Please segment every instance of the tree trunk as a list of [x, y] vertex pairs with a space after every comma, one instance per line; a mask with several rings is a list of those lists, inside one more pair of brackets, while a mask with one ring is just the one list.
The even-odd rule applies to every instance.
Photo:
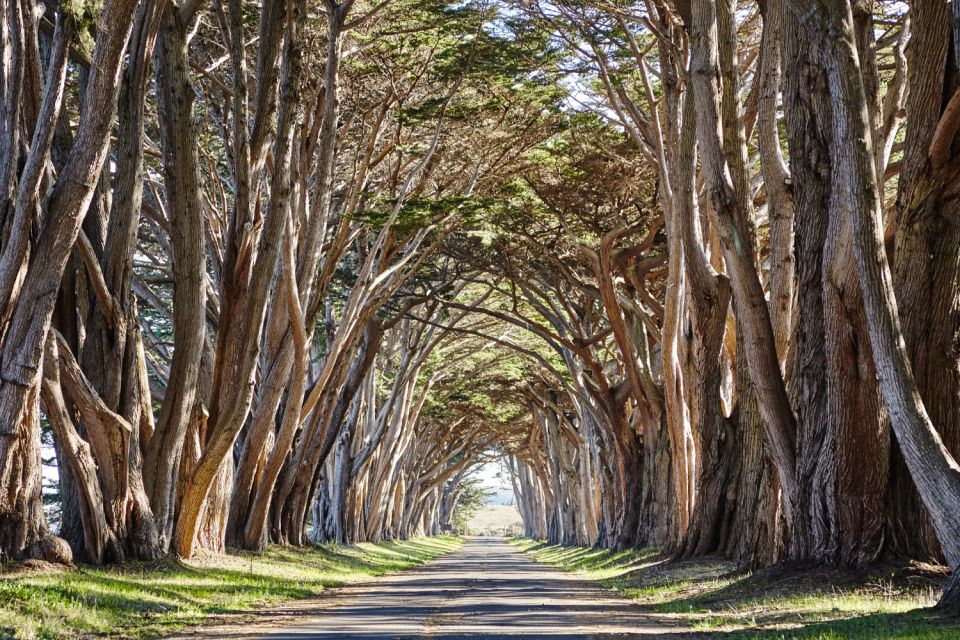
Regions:
[[[736, 503], [731, 530], [733, 534], [727, 541], [726, 555], [735, 558], [739, 567], [750, 569], [772, 565], [783, 557], [785, 529], [780, 503], [780, 495], [776, 470], [766, 453], [763, 423], [759, 411], [750, 373], [742, 366], [737, 366], [735, 372], [736, 400], [730, 419], [736, 421], [735, 440], [727, 445], [730, 450], [738, 452], [736, 484], [732, 488]], [[738, 349], [743, 340], [742, 330], [738, 329], [736, 336]]]
[[5, 560], [31, 558], [69, 564], [73, 560], [70, 548], [65, 541], [50, 535], [42, 505], [41, 490], [41, 467], [38, 401], [33, 397], [27, 397], [28, 413], [21, 417], [21, 422], [16, 429], [6, 432], [3, 443], [5, 462], [0, 467], [0, 558]]
[[[956, 337], [960, 331], [960, 208], [960, 178], [955, 171], [960, 156], [952, 151], [957, 131], [949, 113], [958, 106], [956, 52], [952, 49], [951, 13], [947, 3], [926, 0], [911, 3], [911, 59], [908, 71], [908, 116], [894, 220], [893, 282], [906, 349], [922, 401], [947, 450], [955, 457], [960, 455], [960, 361], [956, 356]], [[899, 449], [895, 447], [890, 476], [890, 546], [895, 553], [926, 560], [942, 560], [940, 545]]]
[[43, 541], [46, 527], [40, 505], [39, 433], [37, 425], [41, 361], [59, 284], [88, 206], [94, 194], [108, 150], [109, 136], [116, 107], [120, 71], [136, 5], [132, 0], [115, 0], [105, 3], [85, 96], [85, 104], [70, 155], [50, 196], [46, 221], [36, 240], [18, 296], [1, 301], [4, 317], [10, 319], [0, 349], [0, 467], [0, 522], [4, 522], [0, 551], [8, 555], [23, 556], [26, 548]]
[[814, 9], [791, 0], [791, 9], [806, 16], [806, 27], [830, 54], [827, 69], [833, 108], [833, 188], [838, 197], [836, 201], [852, 221], [855, 256], [870, 333], [871, 344], [885, 404], [905, 459], [925, 505], [951, 568], [960, 568], [960, 467], [944, 446], [927, 413], [915, 382], [899, 323], [891, 273], [884, 249], [881, 219], [882, 198], [876, 172], [875, 159], [851, 11], [848, 3], [818, 2]]
[[[866, 347], [868, 335], [859, 284], [853, 276], [853, 259], [849, 221], [841, 215], [832, 186], [830, 100], [825, 69], [825, 54], [789, 13], [786, 17], [785, 58], [787, 62], [787, 87], [784, 96], [796, 208], [796, 245], [798, 288], [798, 310], [793, 377], [793, 398], [798, 414], [797, 505], [790, 524], [790, 554], [793, 559], [805, 559], [849, 566], [861, 566], [876, 558], [884, 538], [883, 503], [887, 492], [884, 474], [889, 452], [872, 357]], [[861, 31], [867, 31], [871, 23], [867, 18]], [[870, 49], [866, 37], [861, 50]]]
[[795, 205], [790, 183], [790, 173], [782, 154], [777, 113], [782, 81], [781, 68], [782, 64], [783, 20], [781, 0], [767, 0], [760, 3], [763, 20], [759, 69], [760, 94], [758, 100], [757, 136], [769, 221], [769, 302], [771, 318], [781, 367], [786, 373], [785, 363], [793, 336], [795, 265], [793, 248]]
[[[766, 299], [756, 267], [752, 213], [749, 195], [743, 188], [745, 146], [741, 122], [731, 133], [731, 124], [721, 124], [723, 86], [717, 40], [717, 13], [715, 4], [708, 0], [695, 0], [692, 4], [692, 21], [690, 26], [692, 91], [695, 102], [701, 169], [708, 196], [717, 218], [722, 250], [735, 301], [746, 339], [744, 343], [745, 358], [755, 386], [766, 429], [768, 450], [776, 465], [784, 497], [784, 509], [790, 514], [796, 490], [795, 478], [796, 458], [796, 425], [780, 370], [775, 338]], [[736, 160], [731, 167], [730, 158]]]
[[702, 232], [703, 223], [695, 198], [694, 158], [695, 142], [695, 114], [692, 95], [684, 99], [683, 126], [680, 141], [681, 167], [674, 206], [680, 224], [691, 320], [690, 345], [686, 351], [689, 359], [684, 368], [693, 434], [696, 439], [695, 460], [695, 497], [690, 522], [679, 550], [681, 556], [701, 555], [718, 550], [726, 533], [722, 530], [726, 524], [726, 500], [732, 475], [733, 452], [725, 446], [732, 439], [721, 401], [722, 362], [721, 355], [731, 294], [729, 279], [716, 272], [708, 259]]
[[58, 348], [56, 340], [51, 336], [47, 341], [42, 383], [42, 392], [45, 411], [55, 435], [66, 468], [61, 468], [60, 473], [69, 471], [77, 498], [82, 529], [82, 553], [74, 554], [93, 564], [100, 564], [110, 561], [121, 562], [124, 558], [124, 552], [114, 532], [108, 524], [104, 498], [97, 473], [97, 466], [89, 445], [78, 433], [68, 410], [60, 383]]
[[960, 616], [960, 572], [954, 571], [949, 579], [942, 595], [937, 604], [937, 608], [954, 616]]
[[165, 545], [172, 533], [176, 500], [177, 470], [189, 421], [193, 415], [204, 344], [206, 297], [205, 293], [204, 216], [201, 198], [197, 136], [193, 110], [194, 92], [190, 82], [187, 36], [189, 25], [184, 23], [178, 6], [165, 3], [160, 37], [157, 46], [157, 88], [166, 206], [170, 220], [174, 288], [173, 297], [173, 316], [174, 352], [165, 394], [154, 433], [146, 448], [144, 478]]
[[[201, 524], [201, 517], [215, 483], [220, 479], [234, 443], [247, 417], [253, 394], [255, 367], [259, 355], [261, 330], [292, 195], [291, 161], [301, 66], [301, 45], [297, 24], [303, 11], [302, 0], [289, 5], [291, 13], [283, 12], [262, 24], [262, 37], [271, 37], [285, 25], [286, 32], [280, 103], [273, 154], [274, 162], [269, 199], [254, 263], [243, 265], [249, 269], [249, 278], [242, 276], [225, 288], [222, 304], [235, 306], [221, 312], [208, 432], [199, 460], [184, 488], [174, 535], [177, 552], [182, 557], [192, 557]], [[240, 225], [250, 210], [247, 200], [249, 183], [238, 189], [234, 205]], [[248, 172], [259, 160], [255, 139], [252, 147], [244, 151], [250, 155], [238, 160], [242, 172]], [[240, 6], [230, 3], [231, 20], [236, 21], [233, 46], [240, 47]], [[237, 122], [241, 137], [246, 137], [247, 122]], [[239, 269], [234, 257], [227, 261], [228, 270]], [[222, 518], [224, 535], [229, 508], [227, 504]], [[243, 108], [234, 118], [243, 118]], [[237, 78], [237, 82], [246, 83], [246, 78]]]

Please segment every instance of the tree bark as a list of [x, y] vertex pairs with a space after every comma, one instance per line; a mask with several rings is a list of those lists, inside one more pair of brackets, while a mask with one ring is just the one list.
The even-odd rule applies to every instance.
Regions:
[[[790, 523], [790, 557], [799, 560], [812, 560], [847, 566], [862, 566], [876, 558], [882, 548], [885, 525], [883, 515], [886, 492], [885, 471], [889, 453], [887, 429], [880, 402], [873, 359], [866, 345], [869, 339], [858, 282], [854, 276], [850, 223], [841, 213], [831, 181], [834, 169], [829, 155], [833, 141], [830, 118], [831, 108], [825, 66], [828, 53], [796, 23], [796, 17], [788, 13], [786, 20], [785, 57], [788, 61], [788, 82], [784, 100], [796, 204], [796, 245], [798, 284], [798, 309], [793, 378], [793, 398], [798, 414], [797, 507]], [[860, 32], [867, 35], [872, 25], [868, 12], [861, 15]], [[871, 50], [870, 35], [862, 36], [861, 51]]]
[[[742, 122], [729, 139], [731, 125], [721, 126], [721, 97], [723, 89], [718, 47], [717, 10], [713, 0], [695, 0], [691, 5], [691, 81], [697, 116], [697, 136], [699, 143], [702, 173], [708, 196], [717, 218], [722, 250], [736, 305], [745, 336], [745, 357], [757, 392], [760, 410], [766, 429], [768, 449], [777, 467], [783, 494], [784, 509], [790, 515], [796, 490], [795, 474], [796, 460], [796, 425], [780, 370], [774, 335], [766, 299], [756, 266], [752, 213], [749, 196], [734, 178], [744, 175], [743, 160], [744, 150]], [[736, 160], [732, 167], [729, 161], [731, 157]]]
[[[956, 356], [956, 337], [960, 329], [960, 193], [960, 178], [955, 170], [960, 156], [952, 151], [957, 129], [948, 127], [950, 106], [957, 102], [958, 76], [955, 50], [951, 50], [958, 27], [951, 28], [951, 11], [945, 2], [918, 1], [911, 4], [911, 60], [908, 70], [908, 116], [896, 205], [891, 225], [895, 230], [892, 258], [893, 282], [904, 340], [921, 399], [947, 450], [955, 457], [960, 455], [960, 363]], [[943, 559], [936, 533], [923, 507], [902, 454], [895, 447], [890, 476], [890, 546], [895, 553], [927, 560]]]
[[87, 209], [96, 189], [107, 152], [117, 99], [121, 66], [137, 3], [130, 0], [108, 0], [104, 7], [76, 138], [69, 157], [49, 198], [46, 221], [36, 240], [19, 294], [15, 299], [1, 301], [4, 317], [10, 318], [0, 349], [0, 470], [0, 521], [5, 521], [5, 533], [0, 549], [9, 555], [23, 555], [24, 548], [42, 540], [45, 527], [39, 503], [39, 442], [28, 441], [37, 437], [39, 387], [42, 353], [54, 306], [58, 286]]
[[77, 494], [83, 534], [83, 556], [86, 561], [95, 564], [102, 564], [109, 561], [122, 561], [125, 556], [114, 532], [108, 524], [104, 498], [97, 473], [97, 466], [89, 444], [80, 436], [68, 411], [60, 382], [58, 347], [55, 339], [51, 335], [47, 341], [42, 383], [42, 393], [45, 411], [62, 453], [62, 459], [69, 468], [74, 489]]
[[778, 101], [783, 79], [781, 73], [782, 60], [783, 20], [781, 0], [767, 0], [760, 3], [763, 20], [760, 57], [757, 133], [761, 169], [766, 197], [769, 226], [769, 302], [771, 319], [782, 369], [786, 372], [785, 365], [793, 336], [795, 263], [793, 246], [795, 206], [789, 169], [783, 158], [777, 117]]
[[682, 165], [688, 166], [679, 177], [675, 207], [679, 215], [691, 318], [691, 345], [687, 352], [692, 356], [685, 370], [690, 401], [693, 430], [697, 440], [696, 456], [696, 495], [690, 523], [679, 551], [684, 556], [701, 555], [718, 550], [725, 535], [728, 487], [733, 475], [731, 467], [735, 453], [726, 449], [726, 443], [731, 441], [730, 427], [723, 413], [720, 393], [722, 374], [721, 354], [731, 294], [729, 278], [715, 271], [708, 260], [701, 231], [702, 223], [695, 200], [694, 153], [695, 114], [691, 98], [688, 94], [685, 100], [683, 127], [680, 144]]
[[960, 568], [960, 467], [944, 446], [927, 413], [914, 378], [899, 322], [890, 269], [884, 249], [881, 219], [881, 193], [877, 179], [871, 127], [867, 116], [866, 101], [850, 5], [846, 2], [819, 0], [811, 9], [791, 0], [791, 10], [808, 16], [805, 28], [823, 43], [831, 42], [828, 75], [833, 108], [833, 188], [852, 223], [855, 255], [870, 332], [871, 345], [885, 403], [898, 441], [951, 568]]
[[[214, 374], [213, 395], [207, 438], [203, 445], [203, 451], [184, 489], [174, 535], [178, 554], [186, 559], [192, 556], [201, 522], [201, 515], [215, 481], [219, 476], [248, 413], [253, 394], [255, 366], [260, 350], [259, 338], [291, 198], [291, 161], [301, 63], [301, 45], [296, 24], [302, 14], [302, 0], [287, 3], [284, 19], [264, 26], [265, 36], [272, 35], [277, 26], [285, 24], [287, 33], [281, 84], [281, 98], [273, 156], [274, 162], [269, 200], [255, 261], [250, 270], [249, 281], [238, 282], [239, 290], [227, 289], [226, 294], [236, 306], [237, 318], [230, 319], [222, 312], [217, 351], [217, 364]], [[248, 194], [245, 187], [237, 191], [238, 197], [234, 205], [239, 215], [243, 215], [250, 203], [238, 199]], [[239, 7], [231, 5], [231, 17], [239, 21]], [[249, 159], [257, 162], [257, 149], [254, 143]], [[229, 504], [223, 506], [224, 536]]]
[[170, 220], [173, 276], [174, 282], [172, 323], [174, 344], [173, 359], [156, 427], [145, 453], [144, 478], [164, 541], [168, 542], [172, 534], [176, 501], [177, 472], [187, 428], [198, 399], [198, 383], [204, 344], [206, 292], [205, 286], [204, 213], [201, 197], [197, 135], [193, 112], [194, 92], [190, 79], [187, 37], [189, 27], [176, 4], [165, 4], [157, 48], [157, 86], [166, 207]]

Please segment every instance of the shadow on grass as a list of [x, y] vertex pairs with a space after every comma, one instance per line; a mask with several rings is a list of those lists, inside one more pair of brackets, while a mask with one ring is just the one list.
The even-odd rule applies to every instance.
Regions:
[[600, 548], [578, 547], [566, 547], [539, 542], [529, 541], [520, 542], [513, 540], [514, 544], [539, 561], [568, 570], [572, 570], [587, 573], [607, 572], [622, 575], [648, 564], [652, 558], [656, 558], [660, 554], [654, 549], [612, 551]]
[[652, 615], [666, 615], [698, 630], [697, 636], [736, 639], [742, 638], [816, 640], [890, 638], [923, 640], [960, 639], [960, 622], [930, 608], [943, 584], [946, 575], [938, 568], [915, 564], [877, 565], [863, 571], [831, 569], [820, 566], [783, 565], [751, 573], [737, 573], [732, 562], [712, 557], [676, 562], [652, 549], [613, 551], [595, 548], [563, 547], [525, 539], [515, 539], [510, 542], [536, 560], [580, 574], [635, 601], [643, 609]]
[[894, 639], [899, 640], [954, 640], [960, 636], [960, 626], [931, 609], [920, 609], [902, 613], [873, 613], [840, 620], [834, 620], [810, 623], [791, 628], [752, 629], [748, 631], [737, 631], [719, 634], [711, 633], [709, 637], [716, 637], [728, 640], [831, 640], [835, 639], [856, 640]]
[[84, 566], [73, 572], [0, 578], [0, 637], [72, 638], [106, 634], [132, 638], [153, 637], [201, 621], [207, 616], [241, 613], [282, 601], [315, 596], [327, 589], [421, 564], [460, 546], [456, 538], [436, 538], [344, 546], [327, 545], [298, 548], [273, 547], [264, 554], [237, 553], [185, 563], [170, 558], [104, 569]]

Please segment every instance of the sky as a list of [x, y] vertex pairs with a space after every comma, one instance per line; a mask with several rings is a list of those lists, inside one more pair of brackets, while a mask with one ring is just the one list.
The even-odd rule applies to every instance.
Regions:
[[479, 467], [472, 475], [481, 481], [481, 485], [491, 493], [486, 504], [501, 505], [510, 505], [514, 504], [514, 496], [509, 477], [508, 471], [502, 467], [500, 462], [489, 462]]

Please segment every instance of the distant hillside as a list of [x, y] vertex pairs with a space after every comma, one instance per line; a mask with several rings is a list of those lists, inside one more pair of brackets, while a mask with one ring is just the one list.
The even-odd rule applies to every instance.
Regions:
[[519, 533], [522, 527], [522, 522], [519, 512], [514, 505], [488, 504], [474, 515], [469, 521], [468, 526], [471, 534], [478, 535], [501, 535], [507, 533]]

